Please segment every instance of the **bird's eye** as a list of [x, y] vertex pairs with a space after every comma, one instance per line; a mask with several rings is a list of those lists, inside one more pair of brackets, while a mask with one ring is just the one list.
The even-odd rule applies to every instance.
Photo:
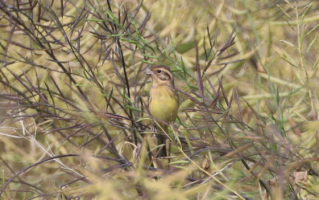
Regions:
[[157, 73], [161, 73], [161, 70], [157, 70]]

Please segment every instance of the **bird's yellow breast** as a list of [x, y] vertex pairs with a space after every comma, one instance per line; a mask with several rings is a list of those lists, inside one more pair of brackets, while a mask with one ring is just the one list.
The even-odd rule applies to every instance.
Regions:
[[[150, 92], [150, 96], [149, 109], [154, 118], [164, 121], [168, 123], [174, 122], [177, 116], [178, 108], [178, 98], [176, 94], [168, 87], [170, 86], [162, 85], [160, 86], [152, 87]], [[161, 126], [165, 127], [165, 125], [163, 125], [159, 122]]]

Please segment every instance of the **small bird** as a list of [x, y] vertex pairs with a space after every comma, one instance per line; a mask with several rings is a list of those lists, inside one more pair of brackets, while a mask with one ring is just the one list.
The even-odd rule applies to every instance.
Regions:
[[[163, 65], [159, 65], [147, 70], [145, 73], [151, 75], [153, 82], [149, 95], [149, 110], [151, 114], [155, 119], [157, 123], [160, 127], [157, 127], [157, 130], [164, 130], [167, 135], [168, 132], [168, 124], [172, 123], [176, 120], [179, 105], [178, 102], [179, 98], [177, 92], [173, 89], [174, 85], [174, 78], [169, 68]], [[159, 148], [157, 152], [158, 157], [163, 157], [167, 156], [166, 147], [166, 136], [157, 134], [158, 145], [163, 144], [165, 146]], [[168, 123], [167, 124], [163, 123], [164, 122]]]

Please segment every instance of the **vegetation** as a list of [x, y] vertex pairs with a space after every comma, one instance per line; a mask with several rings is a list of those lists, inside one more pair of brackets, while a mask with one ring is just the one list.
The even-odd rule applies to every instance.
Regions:
[[[217, 199], [318, 199], [319, 194], [318, 117], [319, 104], [317, 95], [319, 82], [318, 65], [318, 13], [319, 2], [307, 0], [301, 1], [278, 0], [274, 1], [233, 0], [167, 1], [104, 0], [56, 1], [32, 0], [9, 0], [0, 2], [0, 145], [1, 170], [0, 199]], [[170, 132], [170, 159], [154, 158], [156, 143], [151, 127], [153, 123], [148, 114], [147, 97], [151, 84], [143, 70], [158, 64], [169, 65], [175, 77], [175, 85], [180, 97], [180, 106], [177, 120]]]

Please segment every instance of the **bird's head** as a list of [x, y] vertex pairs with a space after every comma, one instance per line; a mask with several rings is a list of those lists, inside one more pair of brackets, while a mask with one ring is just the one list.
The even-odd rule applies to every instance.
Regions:
[[169, 85], [174, 86], [174, 78], [170, 70], [167, 66], [161, 65], [159, 65], [145, 71], [145, 73], [152, 76], [153, 82], [153, 86], [160, 85]]

